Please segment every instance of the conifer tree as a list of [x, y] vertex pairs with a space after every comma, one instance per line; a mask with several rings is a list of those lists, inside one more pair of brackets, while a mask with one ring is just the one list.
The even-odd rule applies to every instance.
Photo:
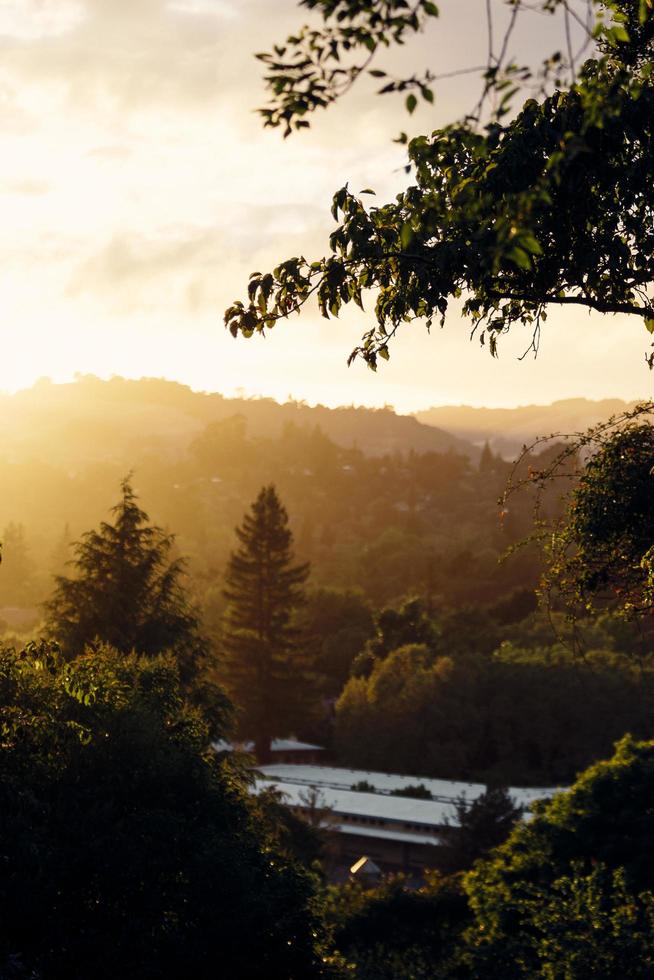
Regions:
[[263, 488], [236, 532], [240, 545], [231, 555], [226, 574], [225, 596], [229, 603], [224, 620], [223, 645], [225, 674], [230, 692], [242, 711], [240, 726], [243, 734], [254, 738], [257, 757], [262, 764], [269, 760], [272, 737], [288, 732], [288, 726], [307, 713], [305, 666], [300, 634], [294, 623], [294, 614], [304, 601], [303, 587], [309, 573], [309, 564], [293, 564], [293, 536], [288, 524], [288, 515], [272, 485]]
[[148, 523], [148, 515], [139, 507], [129, 476], [121, 482], [121, 500], [112, 510], [114, 522], [102, 522], [99, 529], [87, 532], [72, 547], [75, 576], [55, 575], [56, 587], [52, 597], [45, 605], [47, 634], [60, 644], [65, 655], [70, 658], [80, 655], [86, 646], [99, 639], [124, 654], [134, 651], [142, 655], [152, 656], [169, 650], [175, 654], [183, 681], [187, 683], [193, 679], [206, 652], [207, 643], [200, 633], [199, 619], [183, 588], [184, 560], [170, 557], [175, 537]]

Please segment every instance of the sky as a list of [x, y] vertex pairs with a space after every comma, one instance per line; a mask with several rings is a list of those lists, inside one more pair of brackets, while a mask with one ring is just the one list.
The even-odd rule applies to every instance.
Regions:
[[[308, 18], [293, 0], [0, 0], [0, 258], [0, 389], [14, 392], [45, 375], [62, 382], [80, 374], [168, 377], [202, 390], [335, 404], [393, 405], [402, 413], [440, 404], [511, 406], [579, 396], [641, 398], [651, 395], [652, 377], [644, 362], [650, 340], [639, 322], [576, 311], [551, 311], [537, 359], [518, 360], [531, 341], [526, 333], [507, 338], [496, 361], [470, 337], [470, 326], [452, 309], [445, 328], [429, 334], [417, 323], [399, 334], [390, 362], [373, 375], [361, 362], [347, 368], [347, 356], [369, 324], [369, 315], [350, 309], [338, 320], [323, 321], [312, 308], [262, 338], [233, 340], [222, 325], [222, 311], [235, 299], [244, 297], [249, 272], [267, 270], [291, 255], [321, 256], [333, 224], [329, 209], [332, 193], [347, 181], [354, 190], [374, 186], [381, 200], [399, 191], [405, 180], [403, 151], [391, 139], [401, 130], [424, 133], [460, 115], [473, 104], [478, 82], [473, 76], [441, 84], [434, 107], [424, 106], [409, 119], [397, 97], [375, 97], [373, 83], [363, 85], [332, 111], [315, 117], [312, 129], [284, 141], [278, 131], [263, 131], [254, 109], [265, 101], [256, 51], [267, 50]], [[385, 63], [445, 71], [484, 63], [486, 46], [482, 0], [441, 0], [443, 17], [406, 51], [389, 55]], [[516, 56], [557, 47], [556, 25], [540, 17], [515, 38]], [[494, 0], [498, 19], [502, 0]]]

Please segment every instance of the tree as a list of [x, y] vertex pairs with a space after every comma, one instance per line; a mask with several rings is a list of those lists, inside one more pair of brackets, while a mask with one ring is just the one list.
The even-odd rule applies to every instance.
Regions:
[[471, 802], [464, 797], [457, 799], [455, 807], [457, 816], [455, 824], [449, 823], [440, 837], [444, 842], [444, 867], [451, 871], [467, 870], [479, 859], [506, 840], [515, 824], [523, 814], [523, 809], [515, 804], [506, 788], [488, 786], [485, 791]]
[[402, 875], [387, 878], [379, 887], [368, 890], [358, 881], [349, 881], [341, 886], [332, 886], [327, 893], [326, 913], [327, 923], [331, 928], [334, 944], [357, 977], [366, 980], [451, 980], [467, 975], [460, 972], [461, 933], [470, 919], [467, 901], [460, 876], [454, 875], [445, 878], [434, 872], [426, 872], [424, 883], [419, 888], [411, 887]]
[[[312, 262], [299, 255], [280, 263], [272, 273], [252, 273], [246, 302], [239, 300], [225, 311], [225, 323], [234, 336], [263, 332], [316, 296], [323, 317], [337, 316], [345, 303], [363, 304], [363, 293], [374, 292], [376, 319], [350, 357], [362, 356], [372, 369], [389, 356], [389, 342], [406, 321], [444, 322], [450, 303], [464, 294], [463, 312], [494, 355], [500, 335], [516, 323], [529, 327], [534, 352], [550, 305], [567, 305], [640, 317], [649, 332], [654, 331], [654, 246], [653, 223], [654, 141], [654, 3], [650, 0], [508, 0], [510, 10], [506, 37], [495, 47], [489, 3], [489, 50], [478, 107], [460, 121], [409, 141], [407, 166], [416, 180], [391, 203], [369, 207], [345, 185], [334, 195], [332, 213], [338, 224], [330, 238], [328, 255]], [[403, 92], [410, 113], [420, 97], [433, 102], [433, 72], [397, 79], [369, 65], [391, 42], [401, 43], [439, 13], [430, 0], [300, 0], [322, 18], [322, 26], [302, 28], [270, 53], [261, 54], [271, 103], [261, 110], [266, 126], [284, 126], [285, 135], [309, 125], [310, 112], [334, 103], [365, 73], [382, 79], [381, 93]], [[539, 76], [507, 59], [510, 38], [519, 16], [528, 11], [562, 15], [565, 52], [548, 57]], [[539, 93], [514, 113], [511, 102], [526, 82]], [[579, 56], [591, 47], [593, 56], [579, 67]]]
[[184, 700], [175, 661], [169, 656], [142, 658], [103, 647], [67, 663], [52, 647], [44, 644], [20, 652], [0, 650], [0, 830], [2, 838], [2, 874], [0, 878], [0, 975], [51, 980], [112, 980], [116, 977], [208, 980], [217, 976], [294, 980], [323, 976], [316, 941], [321, 929], [313, 910], [313, 879], [274, 845], [236, 770], [206, 749], [209, 734], [201, 715]]
[[464, 882], [475, 919], [467, 932], [473, 965], [472, 976], [500, 976], [508, 978], [563, 977], [580, 980], [590, 977], [605, 978], [623, 975], [632, 978], [650, 977], [654, 968], [654, 861], [649, 843], [653, 828], [654, 742], [636, 742], [627, 736], [618, 743], [613, 758], [599, 763], [582, 773], [571, 789], [533, 807], [536, 813], [529, 820], [517, 824], [508, 840], [487, 861], [478, 863]]
[[649, 424], [631, 423], [609, 434], [586, 464], [570, 494], [566, 514], [545, 540], [547, 564], [543, 587], [548, 594], [555, 592], [564, 597], [571, 612], [589, 613], [598, 607], [617, 606], [625, 615], [637, 617], [651, 615], [654, 604], [654, 499], [652, 492], [654, 461], [654, 428]]
[[360, 593], [350, 590], [323, 587], [310, 591], [302, 615], [302, 625], [312, 649], [313, 669], [318, 677], [321, 693], [328, 698], [336, 698], [347, 680], [352, 663], [373, 632], [373, 618], [369, 604]]
[[229, 604], [225, 615], [223, 635], [224, 671], [228, 687], [241, 711], [241, 730], [254, 738], [257, 757], [262, 763], [270, 760], [271, 738], [287, 731], [287, 725], [308, 712], [303, 682], [303, 650], [293, 616], [304, 601], [303, 586], [309, 575], [308, 564], [293, 564], [292, 537], [287, 514], [273, 485], [263, 487], [236, 533], [240, 546], [232, 553], [226, 572], [225, 596]]
[[198, 614], [189, 601], [183, 586], [184, 560], [171, 557], [175, 537], [148, 523], [148, 515], [139, 506], [128, 476], [121, 484], [121, 499], [113, 509], [114, 522], [102, 522], [99, 529], [88, 532], [73, 547], [75, 576], [57, 575], [55, 593], [45, 605], [47, 635], [58, 642], [67, 657], [75, 657], [96, 640], [106, 643], [123, 655], [133, 651], [146, 656], [152, 656], [169, 650], [174, 652], [184, 682], [188, 684], [198, 675], [208, 654], [207, 642], [201, 635]]

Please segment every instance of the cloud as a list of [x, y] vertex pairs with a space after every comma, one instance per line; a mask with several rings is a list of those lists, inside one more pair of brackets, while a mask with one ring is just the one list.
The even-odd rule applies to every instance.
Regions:
[[30, 196], [40, 196], [48, 193], [50, 186], [48, 182], [39, 180], [23, 179], [10, 179], [6, 180], [0, 180], [0, 193], [13, 195], [14, 194]]
[[324, 244], [324, 217], [321, 209], [235, 205], [224, 214], [224, 224], [214, 226], [190, 226], [160, 229], [152, 236], [123, 232], [115, 235], [93, 254], [75, 265], [68, 279], [66, 293], [69, 298], [94, 297], [117, 313], [151, 312], [161, 308], [176, 309], [188, 314], [213, 311], [218, 319], [223, 308], [245, 285], [253, 264], [268, 267], [280, 259], [278, 242], [283, 233], [285, 250], [290, 254], [308, 246], [316, 255]]

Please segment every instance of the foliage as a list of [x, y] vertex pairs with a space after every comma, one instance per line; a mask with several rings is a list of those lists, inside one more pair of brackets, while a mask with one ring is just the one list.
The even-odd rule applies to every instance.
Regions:
[[390, 796], [404, 797], [408, 798], [430, 800], [433, 798], [432, 794], [423, 783], [418, 783], [416, 784], [410, 784], [402, 788], [396, 789], [390, 792]]
[[111, 646], [123, 655], [134, 651], [145, 656], [153, 656], [167, 650], [174, 651], [183, 680], [188, 683], [198, 674], [208, 653], [206, 641], [201, 635], [198, 614], [189, 601], [183, 586], [184, 564], [182, 559], [172, 557], [174, 537], [148, 523], [149, 517], [138, 505], [129, 477], [121, 482], [121, 499], [113, 509], [114, 523], [102, 522], [99, 529], [88, 532], [73, 546], [75, 577], [57, 575], [55, 592], [45, 606], [47, 635], [58, 642], [67, 658], [80, 655], [86, 647], [98, 640]]
[[22, 962], [26, 973], [47, 980], [97, 978], [208, 978], [216, 975], [304, 980], [321, 974], [314, 936], [319, 932], [312, 911], [312, 881], [270, 843], [236, 773], [207, 747], [209, 734], [200, 714], [185, 703], [172, 657], [139, 658], [104, 647], [67, 663], [52, 646], [44, 644], [20, 652], [0, 650], [0, 819], [4, 866], [0, 882], [0, 973], [9, 976], [8, 963]]
[[[478, 108], [465, 119], [408, 142], [408, 166], [416, 180], [391, 203], [369, 207], [345, 185], [333, 197], [332, 213], [338, 225], [330, 237], [328, 255], [313, 262], [296, 255], [265, 274], [251, 273], [247, 301], [238, 300], [225, 311], [225, 323], [234, 336], [266, 331], [316, 296], [322, 316], [334, 317], [351, 301], [362, 307], [365, 291], [375, 296], [375, 321], [350, 357], [362, 356], [372, 369], [389, 356], [389, 342], [403, 325], [415, 319], [444, 322], [449, 305], [464, 294], [463, 312], [495, 355], [499, 336], [518, 322], [529, 329], [534, 351], [550, 305], [571, 305], [607, 313], [625, 313], [641, 318], [648, 330], [654, 330], [652, 224], [654, 81], [652, 74], [654, 10], [651, 0], [588, 0], [589, 24], [568, 0], [542, 0], [534, 4], [513, 3], [509, 27], [499, 54], [490, 49]], [[411, 7], [402, 0], [306, 0], [301, 4], [319, 13], [324, 25], [298, 32], [262, 58], [272, 102], [263, 112], [266, 125], [306, 127], [308, 112], [335, 101], [360, 76], [377, 50], [421, 28], [424, 19], [437, 14], [436, 6], [422, 1]], [[532, 77], [527, 68], [505, 61], [510, 37], [520, 11], [532, 7], [539, 13], [564, 10], [568, 55], [548, 58], [538, 98], [528, 98], [518, 113], [512, 113], [511, 100]], [[386, 82], [380, 91], [408, 91], [407, 110], [414, 110], [418, 95], [433, 100], [430, 73]], [[580, 24], [584, 47], [594, 43], [593, 56], [577, 71], [571, 36], [572, 17]], [[341, 52], [363, 52], [363, 61], [351, 66], [341, 63]], [[484, 116], [489, 97], [495, 106]]]
[[642, 616], [650, 613], [654, 602], [654, 475], [654, 428], [648, 424], [630, 423], [609, 435], [589, 459], [570, 495], [567, 511], [553, 534], [548, 536], [546, 556], [548, 561], [543, 587], [548, 594], [562, 594], [569, 608], [587, 613], [604, 606], [617, 606], [625, 615]]
[[222, 642], [224, 676], [238, 706], [242, 712], [240, 723], [243, 732], [254, 738], [257, 757], [262, 762], [269, 761], [271, 738], [285, 733], [298, 717], [306, 716], [310, 708], [306, 701], [306, 688], [302, 683], [303, 651], [292, 615], [304, 602], [303, 587], [310, 571], [307, 564], [293, 564], [292, 534], [288, 525], [288, 516], [272, 484], [262, 489], [236, 532], [240, 545], [232, 554], [226, 573], [225, 596], [229, 604], [225, 614]]
[[409, 644], [424, 644], [432, 653], [438, 648], [439, 632], [435, 623], [429, 614], [424, 600], [415, 597], [405, 600], [399, 608], [390, 606], [382, 610], [375, 618], [375, 635], [370, 639], [353, 664], [353, 676], [368, 676], [377, 662], [385, 657], [392, 651]]
[[357, 792], [376, 793], [377, 791], [376, 787], [368, 781], [364, 779], [365, 780], [360, 780], [351, 785], [350, 790]]
[[275, 786], [259, 792], [256, 798], [255, 808], [260, 825], [270, 839], [274, 841], [277, 850], [290, 860], [298, 862], [304, 867], [322, 874], [323, 863], [326, 854], [327, 834], [317, 821], [312, 822], [295, 813], [285, 804], [283, 794]]
[[485, 856], [494, 848], [505, 841], [515, 824], [523, 814], [522, 808], [514, 803], [507, 789], [500, 787], [487, 787], [485, 791], [471, 802], [463, 796], [456, 801], [456, 821], [448, 824], [440, 835], [444, 845], [444, 859], [443, 868], [452, 871], [468, 870], [477, 860]]
[[468, 919], [467, 903], [456, 875], [445, 879], [431, 872], [419, 889], [410, 889], [402, 875], [389, 878], [377, 889], [367, 890], [357, 882], [331, 887], [326, 904], [327, 925], [331, 929], [334, 944], [360, 980], [436, 980], [460, 976], [457, 968], [461, 932]]
[[348, 677], [352, 663], [373, 632], [373, 618], [370, 606], [361, 593], [350, 590], [323, 587], [310, 591], [301, 613], [302, 629], [312, 650], [313, 670], [317, 676], [321, 692], [327, 698], [337, 698]]
[[506, 628], [504, 641], [492, 657], [483, 652], [483, 633], [478, 634], [480, 651], [474, 652], [474, 633], [469, 651], [454, 658], [430, 651], [425, 645], [405, 645], [376, 662], [369, 676], [353, 676], [347, 683], [336, 705], [335, 742], [341, 763], [356, 767], [513, 785], [558, 785], [570, 782], [580, 770], [610, 751], [611, 745], [628, 730], [647, 738], [652, 726], [652, 670], [646, 663], [630, 662], [630, 648], [639, 656], [637, 640], [619, 632], [614, 639], [606, 625], [584, 628], [590, 646], [584, 658], [574, 655], [571, 649], [556, 641], [551, 626], [537, 619]]
[[649, 844], [652, 833], [654, 742], [636, 742], [626, 736], [616, 747], [614, 758], [598, 763], [581, 775], [571, 790], [557, 795], [551, 802], [538, 804], [533, 819], [517, 825], [507, 842], [496, 851], [490, 861], [479, 863], [467, 877], [465, 886], [475, 918], [467, 934], [474, 976], [500, 975], [509, 978], [542, 976], [579, 978], [624, 975], [633, 978], [651, 976], [653, 964], [654, 865]]

